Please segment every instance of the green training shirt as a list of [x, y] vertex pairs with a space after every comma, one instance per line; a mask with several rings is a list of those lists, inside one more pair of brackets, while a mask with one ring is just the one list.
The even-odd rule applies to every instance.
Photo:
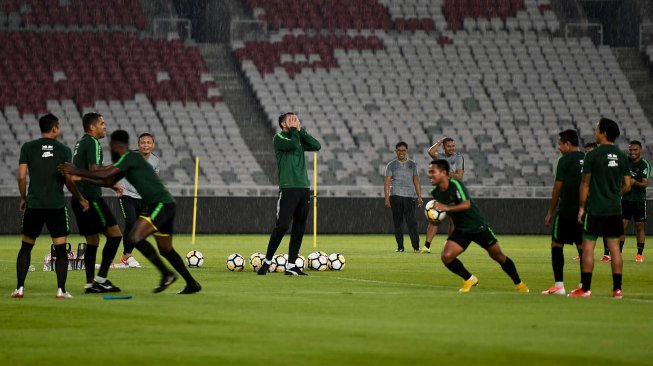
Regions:
[[[73, 163], [76, 167], [87, 170], [91, 164], [102, 166], [103, 158], [103, 152], [99, 140], [87, 134], [85, 134], [75, 145], [73, 156]], [[86, 182], [80, 181], [76, 183], [79, 191], [86, 199], [92, 201], [102, 196], [101, 189], [99, 186]]]
[[[633, 181], [642, 182], [643, 179], [650, 179], [650, 165], [647, 160], [642, 158], [637, 162], [629, 161], [629, 170]], [[622, 197], [623, 200], [630, 201], [646, 201], [646, 188], [638, 187], [631, 185], [631, 190]]]
[[141, 196], [144, 202], [150, 205], [155, 205], [159, 203], [173, 203], [175, 201], [163, 184], [151, 165], [137, 152], [128, 151], [113, 165], [121, 171], [121, 173], [134, 187]]
[[468, 200], [472, 201], [470, 209], [458, 212], [447, 212], [447, 215], [452, 218], [456, 230], [467, 233], [477, 233], [483, 231], [488, 228], [487, 222], [473, 200], [472, 200], [463, 184], [456, 179], [450, 178], [447, 190], [441, 191], [436, 185], [431, 193], [435, 200], [446, 205], [455, 205]]
[[68, 147], [56, 140], [47, 138], [41, 138], [23, 144], [20, 151], [19, 164], [28, 164], [29, 183], [27, 195], [27, 208], [61, 208], [66, 206], [63, 189], [65, 182], [65, 178], [57, 169], [58, 165], [65, 162], [70, 162], [72, 156], [71, 151]]
[[625, 153], [613, 145], [601, 145], [586, 154], [583, 166], [583, 174], [591, 174], [589, 195], [587, 205], [587, 211], [594, 216], [609, 216], [622, 214], [621, 203], [621, 189], [624, 176], [630, 176], [628, 165], [629, 160]]
[[295, 128], [290, 128], [288, 132], [280, 132], [275, 135], [273, 141], [275, 155], [277, 162], [279, 188], [309, 188], [309, 183], [304, 152], [307, 151], [319, 151], [321, 147], [320, 143], [303, 129], [299, 131]]
[[565, 218], [574, 218], [577, 216], [579, 207], [579, 189], [581, 180], [583, 161], [585, 156], [584, 152], [576, 151], [561, 156], [558, 160], [555, 177], [555, 180], [563, 183], [562, 188], [560, 193], [560, 197], [558, 205], [558, 216]]

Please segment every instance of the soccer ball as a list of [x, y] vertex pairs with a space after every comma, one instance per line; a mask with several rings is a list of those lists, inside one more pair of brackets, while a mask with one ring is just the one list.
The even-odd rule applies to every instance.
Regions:
[[321, 255], [321, 252], [314, 252], [309, 254], [308, 259], [308, 267], [313, 270], [322, 271], [326, 270], [328, 266], [328, 260], [327, 256]]
[[281, 254], [274, 256], [270, 264], [269, 271], [270, 272], [285, 272], [288, 263], [287, 254]]
[[346, 260], [344, 256], [342, 254], [338, 253], [332, 253], [332, 254], [328, 256], [328, 268], [331, 270], [339, 270], [337, 271], [343, 270], [346, 264]]
[[252, 267], [254, 271], [258, 271], [258, 270], [261, 266], [265, 258], [265, 255], [261, 253], [257, 252], [258, 253], [254, 253], [250, 256], [249, 263]]
[[296, 267], [302, 270], [304, 270], [306, 266], [306, 260], [304, 256], [299, 255], [295, 262]]
[[446, 212], [436, 210], [434, 207], [436, 203], [436, 200], [430, 200], [425, 206], [425, 215], [428, 221], [437, 225], [441, 223], [446, 217]]
[[245, 260], [243, 256], [237, 253], [236, 253], [229, 255], [226, 261], [226, 268], [231, 271], [240, 272], [244, 269]]
[[201, 267], [203, 264], [204, 259], [202, 253], [198, 251], [192, 250], [186, 254], [186, 258], [187, 264], [190, 267]]

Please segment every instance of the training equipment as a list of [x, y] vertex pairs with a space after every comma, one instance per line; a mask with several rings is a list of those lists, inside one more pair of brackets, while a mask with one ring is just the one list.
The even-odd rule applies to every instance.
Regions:
[[339, 271], [344, 269], [346, 263], [346, 259], [345, 258], [342, 254], [338, 253], [332, 253], [332, 254], [328, 256], [328, 260], [327, 264], [329, 269], [332, 270], [337, 270]]
[[265, 258], [265, 257], [264, 253], [256, 252], [251, 255], [249, 259], [249, 263], [252, 267], [254, 271], [258, 271], [258, 270], [261, 266]]
[[244, 269], [245, 260], [243, 256], [237, 253], [232, 253], [234, 254], [229, 255], [226, 261], [226, 268], [231, 271], [240, 272]]
[[326, 255], [322, 255], [323, 252], [314, 252], [309, 254], [308, 259], [308, 267], [313, 270], [319, 271], [323, 271], [327, 269], [328, 267], [328, 258]]
[[306, 265], [306, 258], [300, 255], [299, 255], [295, 262], [295, 266], [300, 269], [303, 270], [305, 269]]
[[269, 272], [284, 272], [287, 268], [288, 258], [287, 254], [281, 254], [274, 256], [270, 264]]
[[132, 299], [132, 296], [130, 295], [117, 296], [109, 295], [105, 295], [103, 298], [103, 299], [108, 300], [121, 300]]
[[446, 212], [436, 210], [434, 207], [436, 203], [436, 200], [430, 200], [425, 206], [425, 215], [427, 219], [430, 222], [436, 224], [436, 225], [442, 222], [446, 217]]
[[204, 259], [202, 253], [198, 251], [194, 250], [192, 250], [186, 254], [186, 259], [188, 266], [192, 268], [195, 267], [201, 267], [203, 264]]

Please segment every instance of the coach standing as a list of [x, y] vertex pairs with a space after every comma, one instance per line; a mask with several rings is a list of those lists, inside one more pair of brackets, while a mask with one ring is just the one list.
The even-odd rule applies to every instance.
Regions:
[[265, 261], [256, 274], [264, 275], [268, 272], [271, 261], [289, 227], [291, 220], [293, 222], [288, 254], [288, 265], [285, 275], [306, 275], [301, 268], [294, 266], [298, 257], [306, 225], [310, 203], [309, 184], [304, 151], [319, 151], [321, 147], [320, 143], [303, 129], [300, 121], [295, 113], [285, 113], [279, 117], [278, 122], [282, 131], [275, 135], [273, 141], [277, 165], [280, 192], [277, 206], [275, 227], [270, 237]]
[[415, 252], [419, 252], [419, 237], [415, 215], [415, 206], [421, 207], [422, 203], [420, 182], [416, 163], [407, 158], [408, 144], [402, 141], [396, 144], [395, 151], [397, 158], [393, 160], [387, 165], [385, 175], [384, 193], [385, 197], [385, 206], [392, 209], [395, 237], [397, 244], [396, 252], [404, 252], [403, 240], [404, 238], [403, 227], [404, 220], [408, 228], [412, 246]]

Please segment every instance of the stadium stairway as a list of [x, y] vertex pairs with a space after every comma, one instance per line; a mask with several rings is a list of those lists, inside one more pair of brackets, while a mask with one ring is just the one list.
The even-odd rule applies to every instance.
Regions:
[[618, 62], [637, 98], [649, 122], [653, 123], [653, 81], [649, 66], [645, 58], [638, 48], [612, 48], [613, 52]]
[[266, 115], [255, 96], [251, 86], [247, 81], [228, 45], [222, 44], [198, 44], [201, 53], [207, 63], [210, 72], [215, 80], [221, 87], [225, 103], [233, 115], [240, 130], [242, 137], [264, 172], [268, 180], [273, 184], [277, 183], [275, 156], [271, 142], [275, 132], [270, 129]]

